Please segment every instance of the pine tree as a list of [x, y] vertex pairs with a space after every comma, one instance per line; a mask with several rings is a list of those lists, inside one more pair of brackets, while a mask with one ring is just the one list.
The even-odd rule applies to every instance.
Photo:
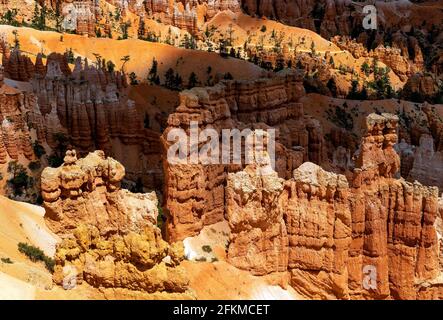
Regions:
[[190, 89], [196, 86], [197, 86], [198, 82], [199, 82], [197, 76], [194, 72], [191, 72], [190, 76], [189, 77], [188, 84], [188, 88]]
[[158, 73], [158, 63], [156, 59], [154, 57], [153, 59], [152, 65], [151, 67], [148, 74], [148, 80], [152, 86], [152, 84], [160, 85], [160, 79], [157, 73]]
[[336, 97], [337, 95], [337, 89], [336, 82], [334, 78], [330, 78], [328, 81], [327, 86], [333, 97]]
[[130, 83], [132, 85], [138, 85], [137, 75], [133, 72], [132, 71], [129, 75]]
[[174, 70], [171, 68], [170, 68], [166, 71], [165, 76], [165, 87], [170, 88], [168, 89], [173, 89], [174, 87], [175, 81], [175, 77]]
[[347, 96], [348, 99], [359, 99], [358, 85], [358, 81], [354, 79], [351, 83], [351, 88]]
[[365, 73], [366, 76], [369, 76], [370, 72], [370, 68], [369, 64], [365, 61], [362, 65], [361, 67], [361, 71]]

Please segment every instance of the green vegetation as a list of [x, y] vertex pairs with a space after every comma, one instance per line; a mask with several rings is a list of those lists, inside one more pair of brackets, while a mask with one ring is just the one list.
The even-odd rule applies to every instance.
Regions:
[[46, 256], [44, 252], [39, 248], [25, 243], [20, 242], [18, 245], [18, 251], [26, 255], [31, 261], [36, 262], [42, 261], [50, 272], [54, 272], [55, 260], [50, 257]]
[[182, 90], [182, 86], [183, 82], [182, 78], [177, 72], [176, 74], [172, 68], [170, 68], [166, 71], [165, 76], [165, 87], [171, 90], [175, 90], [179, 91]]
[[41, 168], [41, 164], [40, 161], [31, 161], [28, 166], [28, 168], [32, 171], [36, 171], [40, 169]]
[[160, 85], [160, 78], [158, 74], [158, 62], [154, 57], [153, 60], [152, 65], [151, 67], [148, 74], [148, 80], [152, 86], [152, 84]]
[[19, 23], [16, 19], [18, 13], [17, 9], [13, 9], [11, 10], [9, 9], [1, 16], [0, 20], [0, 24], [5, 24], [17, 27], [19, 26]]
[[137, 79], [137, 74], [136, 76], [135, 72], [131, 72], [129, 75], [130, 83], [132, 85], [138, 85], [139, 83]]
[[40, 9], [38, 2], [35, 2], [34, 14], [33, 15], [31, 25], [34, 28], [40, 30], [45, 30], [46, 28], [46, 24], [47, 10], [45, 5], [43, 5]]
[[207, 245], [203, 245], [202, 248], [203, 251], [207, 253], [211, 253], [212, 251], [212, 250], [211, 246]]
[[189, 77], [188, 84], [188, 88], [190, 89], [198, 85], [199, 83], [197, 76], [194, 72], [191, 72], [190, 76]]
[[2, 258], [0, 259], [1, 261], [2, 262], [6, 264], [13, 264], [13, 262], [9, 257], [7, 258]]
[[69, 140], [67, 136], [63, 133], [58, 133], [54, 134], [54, 136], [55, 141], [56, 140], [57, 144], [55, 148], [54, 147], [53, 152], [48, 158], [48, 165], [55, 168], [60, 166], [63, 164], [63, 160], [66, 152]]
[[40, 143], [36, 140], [33, 144], [33, 148], [34, 154], [35, 154], [37, 158], [41, 158], [42, 156], [46, 154], [46, 152], [43, 146], [39, 144]]
[[157, 218], [157, 225], [161, 230], [163, 226], [165, 221], [164, 218], [163, 207], [162, 209], [161, 205], [158, 205], [158, 213], [159, 211]]
[[16, 161], [11, 161], [8, 165], [8, 172], [12, 177], [8, 180], [8, 184], [11, 188], [15, 196], [21, 196], [25, 191], [28, 187], [32, 185], [32, 180], [27, 174], [26, 170], [23, 165], [22, 165]]

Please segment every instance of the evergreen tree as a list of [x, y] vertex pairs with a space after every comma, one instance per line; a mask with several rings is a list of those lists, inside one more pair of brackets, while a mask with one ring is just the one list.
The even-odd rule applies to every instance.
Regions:
[[20, 44], [19, 35], [17, 30], [13, 30], [13, 32], [12, 32], [14, 36], [14, 48], [16, 49], [20, 49]]
[[111, 73], [115, 71], [115, 65], [112, 61], [108, 61], [106, 64], [106, 70], [107, 68], [108, 72], [112, 72]]
[[348, 99], [359, 99], [358, 85], [358, 81], [354, 79], [351, 83], [351, 88], [347, 96]]
[[313, 40], [311, 43], [310, 49], [311, 51], [311, 55], [314, 55], [312, 56], [316, 55], [316, 53], [315, 44]]
[[132, 71], [129, 75], [130, 83], [132, 85], [138, 85], [137, 75], [133, 72]]
[[158, 75], [158, 63], [156, 59], [154, 57], [153, 60], [152, 65], [151, 67], [148, 74], [148, 80], [152, 86], [152, 84], [160, 85], [160, 79]]
[[197, 76], [194, 72], [191, 72], [190, 76], [189, 77], [188, 84], [188, 88], [190, 89], [196, 86], [199, 82]]
[[224, 74], [224, 79], [227, 80], [232, 80], [234, 79], [231, 73], [229, 72], [228, 72]]
[[174, 70], [171, 68], [170, 68], [166, 71], [165, 76], [165, 87], [170, 88], [168, 89], [173, 89], [174, 87], [175, 81], [175, 77]]
[[235, 58], [236, 54], [235, 50], [232, 46], [231, 48], [230, 51], [230, 55], [229, 53], [230, 57], [231, 57]]
[[365, 73], [366, 76], [369, 76], [370, 72], [370, 68], [369, 64], [365, 61], [362, 65], [361, 67], [361, 71]]
[[336, 97], [337, 95], [337, 89], [336, 82], [334, 78], [330, 78], [327, 83], [327, 86], [333, 97]]
[[182, 82], [182, 77], [177, 73], [176, 72], [174, 79], [174, 89], [177, 90], [181, 90], [182, 88], [183, 80]]

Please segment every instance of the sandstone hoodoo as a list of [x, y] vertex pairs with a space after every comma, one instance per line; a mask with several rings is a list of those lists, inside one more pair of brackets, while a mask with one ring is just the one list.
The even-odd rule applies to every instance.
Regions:
[[[297, 72], [272, 78], [253, 81], [223, 81], [214, 87], [197, 88], [180, 93], [180, 104], [168, 120], [168, 127], [163, 134], [165, 178], [165, 202], [171, 218], [168, 222], [168, 234], [171, 239], [180, 240], [197, 234], [203, 226], [214, 223], [223, 219], [224, 186], [228, 172], [239, 170], [240, 166], [219, 164], [210, 165], [196, 164], [192, 165], [170, 164], [167, 160], [166, 151], [174, 143], [167, 138], [171, 130], [179, 128], [188, 131], [192, 121], [197, 121], [200, 130], [211, 127], [219, 132], [229, 129], [251, 130], [271, 128], [277, 128], [278, 132], [276, 147], [276, 169], [280, 176], [286, 177], [304, 161], [313, 161], [321, 164], [325, 159], [322, 129], [318, 121], [304, 114], [302, 104], [297, 101], [304, 93], [300, 76]], [[224, 144], [220, 139], [220, 147]]]
[[154, 192], [147, 194], [134, 194], [120, 188], [120, 183], [125, 174], [124, 167], [112, 158], [106, 158], [103, 152], [97, 151], [81, 159], [77, 159], [75, 151], [67, 151], [62, 167], [45, 169], [42, 174], [42, 192], [46, 213], [45, 218], [51, 229], [63, 239], [56, 248], [54, 280], [56, 283], [65, 287], [74, 282], [79, 283], [85, 281], [92, 286], [106, 288], [104, 293], [113, 298], [130, 298], [134, 297], [157, 298], [163, 297], [178, 298], [192, 298], [193, 294], [188, 289], [188, 281], [185, 271], [179, 265], [183, 258], [183, 247], [181, 243], [168, 244], [162, 238], [160, 230], [157, 226], [158, 210], [158, 201]]

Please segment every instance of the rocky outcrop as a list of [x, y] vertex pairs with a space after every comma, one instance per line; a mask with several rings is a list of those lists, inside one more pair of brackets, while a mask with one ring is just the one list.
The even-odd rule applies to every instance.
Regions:
[[183, 257], [183, 246], [179, 243], [169, 245], [162, 239], [160, 229], [156, 226], [158, 213], [158, 201], [154, 192], [147, 194], [133, 194], [119, 187], [125, 173], [124, 167], [112, 158], [105, 158], [103, 151], [96, 151], [81, 159], [77, 159], [75, 151], [68, 151], [61, 168], [46, 168], [42, 174], [42, 194], [46, 211], [45, 219], [52, 230], [63, 239], [57, 248], [54, 281], [68, 289], [70, 284], [85, 281], [95, 287], [107, 288], [116, 296], [151, 298], [159, 297], [192, 298], [193, 294], [188, 291], [188, 280], [184, 271], [179, 265]]
[[[241, 169], [242, 165], [229, 165], [220, 161], [215, 164], [205, 165], [200, 163], [186, 164], [172, 164], [168, 162], [167, 152], [175, 141], [168, 141], [168, 135], [174, 129], [182, 129], [189, 133], [191, 121], [197, 121], [198, 132], [210, 127], [220, 133], [223, 129], [256, 130], [265, 130], [272, 127], [277, 129], [276, 146], [276, 170], [281, 177], [287, 177], [301, 162], [310, 160], [320, 164], [326, 159], [321, 125], [315, 120], [303, 114], [303, 104], [296, 102], [304, 93], [299, 74], [289, 74], [278, 77], [249, 82], [245, 81], [225, 81], [213, 87], [197, 88], [180, 93], [181, 103], [168, 120], [168, 126], [162, 137], [164, 149], [165, 194], [165, 206], [169, 213], [168, 226], [168, 236], [175, 240], [198, 234], [203, 226], [220, 221], [225, 214], [224, 203], [224, 185], [228, 172], [234, 172]], [[222, 136], [217, 135], [219, 149], [223, 144]]]
[[[260, 174], [252, 165], [243, 171], [229, 175], [226, 193], [227, 218], [231, 227], [231, 239], [228, 250], [228, 260], [238, 267], [260, 275], [286, 270], [282, 263], [287, 260], [286, 269], [290, 276], [289, 284], [305, 297], [326, 299], [385, 298], [412, 299], [438, 296], [441, 285], [440, 274], [441, 253], [438, 244], [436, 220], [439, 216], [438, 193], [437, 188], [423, 186], [417, 182], [411, 183], [395, 178], [400, 167], [399, 157], [393, 147], [397, 139], [397, 117], [387, 114], [380, 115], [370, 114], [366, 122], [366, 131], [355, 161], [354, 176], [348, 181], [345, 176], [327, 172], [315, 164], [306, 162], [293, 172], [293, 177], [285, 182], [277, 178], [275, 173]], [[269, 221], [270, 227], [264, 222]]]
[[237, 173], [229, 173], [227, 180], [226, 195], [226, 214], [232, 234], [228, 252], [228, 259], [231, 264], [241, 269], [247, 270], [256, 275], [264, 275], [276, 272], [286, 272], [288, 263], [288, 239], [287, 228], [283, 219], [284, 212], [278, 198], [283, 189], [284, 181], [275, 171], [268, 175], [262, 175], [260, 166], [252, 165]]
[[[42, 117], [34, 114], [35, 104], [29, 94], [14, 88], [4, 83], [3, 69], [0, 69], [0, 98], [1, 102], [0, 107], [0, 164], [6, 163], [7, 159], [18, 160], [20, 155], [31, 161], [34, 157], [34, 153], [31, 140], [31, 133], [27, 123], [42, 121]], [[37, 134], [42, 135], [43, 127], [37, 128]], [[33, 121], [27, 122], [29, 116]]]
[[[403, 89], [402, 93], [402, 97], [405, 99], [417, 102], [422, 102], [425, 100], [432, 101], [442, 94], [438, 84], [439, 83], [435, 76], [428, 75], [421, 73], [416, 73], [411, 76], [406, 83]], [[439, 103], [439, 101], [436, 102]]]
[[[423, 71], [423, 61], [417, 62], [417, 64], [407, 59], [400, 48], [385, 47], [383, 44], [378, 45], [374, 50], [367, 50], [364, 45], [347, 37], [336, 36], [332, 38], [332, 42], [342, 49], [348, 51], [357, 59], [361, 57], [376, 59], [382, 62], [392, 70], [397, 75], [398, 75], [401, 81], [407, 81], [412, 74], [416, 72]], [[419, 46], [417, 50], [420, 50]]]

